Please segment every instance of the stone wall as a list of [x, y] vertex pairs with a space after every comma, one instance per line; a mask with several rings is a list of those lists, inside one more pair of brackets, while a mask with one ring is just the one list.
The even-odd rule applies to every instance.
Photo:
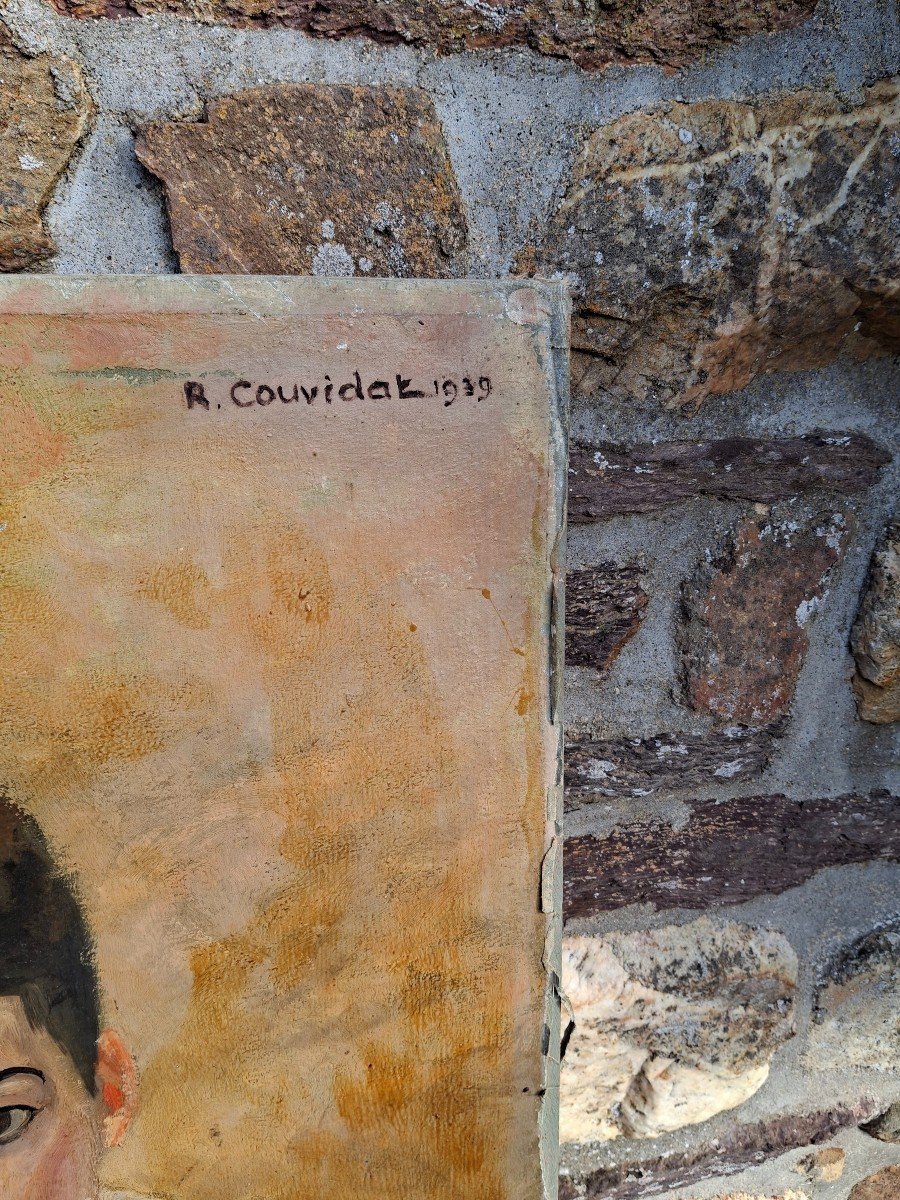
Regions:
[[900, 30], [892, 0], [736, 0], [729, 5], [651, 0], [235, 0], [7, 0], [1, 7], [0, 269], [71, 273], [188, 271], [387, 275], [548, 274], [569, 279], [574, 299], [567, 673], [566, 998], [572, 1020], [564, 1042], [561, 1197], [774, 1196], [884, 1200], [900, 1188], [900, 834], [895, 767], [900, 695], [896, 438], [900, 374], [900, 208]]

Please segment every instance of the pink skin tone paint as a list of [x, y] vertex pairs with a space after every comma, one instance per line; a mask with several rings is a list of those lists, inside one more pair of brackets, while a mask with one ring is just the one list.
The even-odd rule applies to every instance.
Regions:
[[30, 1025], [19, 997], [0, 997], [0, 1195], [6, 1200], [96, 1200], [99, 1194], [98, 1167], [103, 1150], [121, 1140], [131, 1120], [136, 1105], [136, 1077], [133, 1063], [119, 1036], [110, 1030], [103, 1033], [98, 1043], [96, 1095], [90, 1093], [68, 1055], [45, 1030]]

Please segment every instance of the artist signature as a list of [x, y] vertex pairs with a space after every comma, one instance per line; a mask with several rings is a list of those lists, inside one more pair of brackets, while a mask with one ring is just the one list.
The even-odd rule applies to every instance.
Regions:
[[425, 400], [436, 397], [447, 408], [458, 400], [471, 399], [478, 403], [487, 400], [493, 391], [491, 377], [484, 375], [442, 376], [428, 381], [414, 380], [397, 373], [386, 379], [366, 377], [358, 370], [353, 372], [350, 379], [334, 381], [326, 374], [316, 382], [277, 384], [239, 379], [223, 389], [223, 394], [218, 396], [218, 385], [209, 382], [190, 380], [183, 383], [184, 402], [189, 410], [211, 411], [230, 404], [242, 409], [255, 409], [277, 403], [287, 405], [307, 405], [392, 400]]

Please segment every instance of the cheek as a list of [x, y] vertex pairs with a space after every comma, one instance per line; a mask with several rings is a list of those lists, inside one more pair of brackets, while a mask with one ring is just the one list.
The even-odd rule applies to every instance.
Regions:
[[[47, 1122], [37, 1138], [26, 1144], [25, 1140], [0, 1151], [0, 1194], [4, 1200], [94, 1200], [97, 1194], [97, 1169], [98, 1151], [97, 1138], [89, 1122], [81, 1115], [64, 1121]], [[36, 1120], [34, 1132], [38, 1132]]]

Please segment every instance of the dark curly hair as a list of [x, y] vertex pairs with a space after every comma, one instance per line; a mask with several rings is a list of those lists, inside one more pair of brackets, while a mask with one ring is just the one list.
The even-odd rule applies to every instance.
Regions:
[[99, 992], [92, 939], [70, 879], [58, 867], [37, 822], [0, 791], [0, 995], [20, 997], [31, 1027], [44, 1029], [70, 1057], [90, 1093], [94, 1093], [97, 1042], [100, 1031]]

